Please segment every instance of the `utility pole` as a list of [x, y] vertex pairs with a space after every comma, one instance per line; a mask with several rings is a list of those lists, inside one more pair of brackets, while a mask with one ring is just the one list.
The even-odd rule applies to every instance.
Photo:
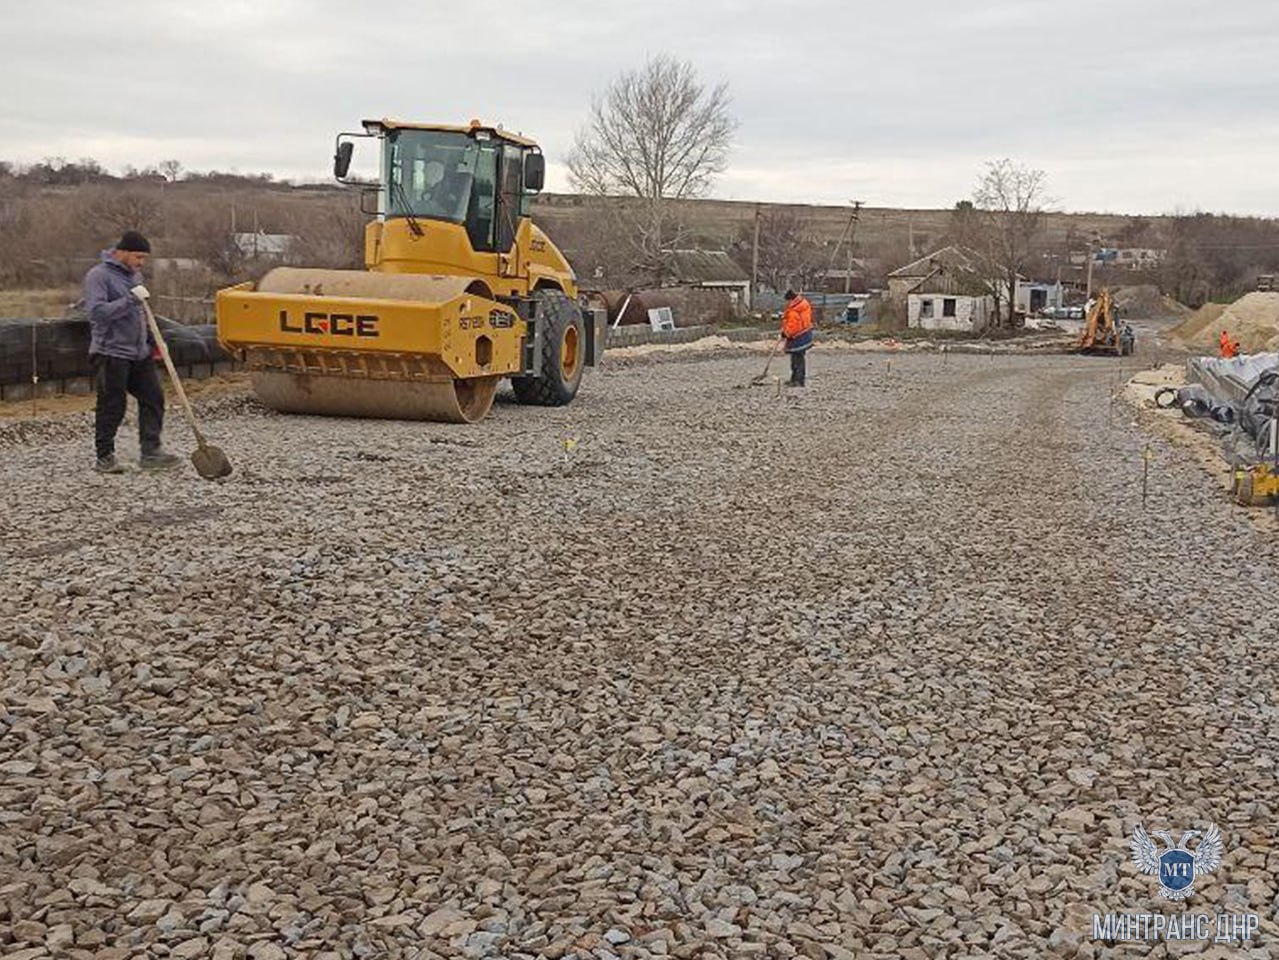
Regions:
[[862, 206], [862, 201], [853, 201], [853, 210], [850, 217], [849, 230], [849, 240], [846, 257], [845, 294], [851, 293], [851, 276], [853, 257], [853, 249], [856, 225], [859, 221], [860, 210]]
[[828, 292], [829, 285], [834, 264], [839, 251], [845, 239], [849, 234], [854, 222], [851, 216], [842, 231], [831, 253], [823, 278], [823, 293]]
[[1095, 257], [1095, 248], [1100, 239], [1098, 234], [1089, 242], [1088, 249], [1087, 271], [1086, 288], [1086, 303], [1091, 300], [1092, 281], [1093, 265]]
[[749, 309], [754, 309], [757, 297], [757, 285], [759, 250], [759, 242], [761, 218], [761, 206], [758, 202], [755, 206], [752, 253], [752, 262], [750, 292], [750, 301], [747, 305]]

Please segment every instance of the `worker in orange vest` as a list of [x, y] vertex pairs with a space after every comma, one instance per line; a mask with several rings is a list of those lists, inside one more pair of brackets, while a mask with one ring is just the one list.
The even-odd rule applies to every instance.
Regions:
[[1219, 343], [1220, 357], [1229, 359], [1237, 356], [1239, 352], [1240, 346], [1238, 341], [1230, 337], [1227, 331], [1223, 329], [1220, 334]]
[[813, 346], [813, 325], [811, 305], [804, 297], [789, 288], [784, 294], [786, 305], [782, 318], [781, 335], [786, 341], [786, 351], [790, 354], [791, 366], [791, 378], [785, 386], [792, 387], [804, 387], [806, 380], [806, 352]]

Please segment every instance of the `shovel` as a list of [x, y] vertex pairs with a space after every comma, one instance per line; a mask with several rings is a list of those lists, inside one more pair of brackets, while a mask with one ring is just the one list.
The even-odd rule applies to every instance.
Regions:
[[779, 338], [770, 352], [762, 372], [750, 381], [751, 386], [761, 385], [765, 383], [771, 362], [778, 353], [782, 345], [785, 341], [785, 338]]
[[198, 426], [184, 389], [171, 359], [167, 346], [148, 302], [145, 298], [141, 301], [147, 317], [149, 326], [184, 412], [197, 442], [197, 449], [192, 453], [190, 458], [198, 474], [205, 479], [216, 479], [232, 474], [232, 464], [220, 448], [208, 444]]

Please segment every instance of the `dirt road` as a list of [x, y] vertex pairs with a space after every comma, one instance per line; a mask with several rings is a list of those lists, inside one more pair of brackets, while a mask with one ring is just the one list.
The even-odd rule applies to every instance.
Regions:
[[[1262, 932], [1236, 956], [1269, 956], [1276, 947], [1276, 785], [1279, 552], [1188, 456], [1137, 430], [1127, 407], [1110, 408], [1115, 359], [815, 354], [802, 396], [739, 387], [759, 371], [757, 356], [622, 361], [589, 381], [577, 403], [559, 411], [503, 406], [477, 427], [283, 418], [235, 396], [207, 401], [208, 431], [239, 468], [226, 484], [204, 484], [191, 472], [102, 478], [92, 473], [86, 417], [7, 435], [0, 585], [0, 951], [10, 956], [433, 957], [1007, 957], [1135, 955], [1090, 939], [1092, 914], [1178, 912], [1130, 862], [1131, 831], [1222, 828], [1225, 856], [1185, 909], [1261, 914]], [[1143, 506], [1143, 454], [1150, 445], [1150, 481]]]

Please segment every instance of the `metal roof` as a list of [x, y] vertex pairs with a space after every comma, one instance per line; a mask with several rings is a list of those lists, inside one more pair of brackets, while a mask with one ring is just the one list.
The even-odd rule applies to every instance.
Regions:
[[923, 279], [909, 290], [909, 295], [973, 296], [979, 297], [991, 295], [992, 291], [989, 283], [966, 271], [948, 271], [940, 268], [932, 275]]
[[938, 266], [980, 273], [985, 272], [981, 256], [974, 251], [952, 244], [920, 258], [888, 274], [892, 278], [917, 278], [930, 276]]
[[454, 125], [435, 123], [410, 122], [389, 118], [367, 119], [362, 122], [366, 130], [372, 127], [380, 127], [387, 130], [410, 129], [460, 133], [470, 135], [477, 131], [486, 131], [495, 137], [518, 145], [535, 148], [539, 145], [535, 141], [500, 128], [486, 125], [475, 119], [469, 125]]
[[727, 252], [721, 250], [711, 251], [695, 249], [669, 250], [665, 255], [665, 269], [670, 279], [680, 283], [714, 283], [740, 285], [749, 284], [750, 276], [731, 259]]

